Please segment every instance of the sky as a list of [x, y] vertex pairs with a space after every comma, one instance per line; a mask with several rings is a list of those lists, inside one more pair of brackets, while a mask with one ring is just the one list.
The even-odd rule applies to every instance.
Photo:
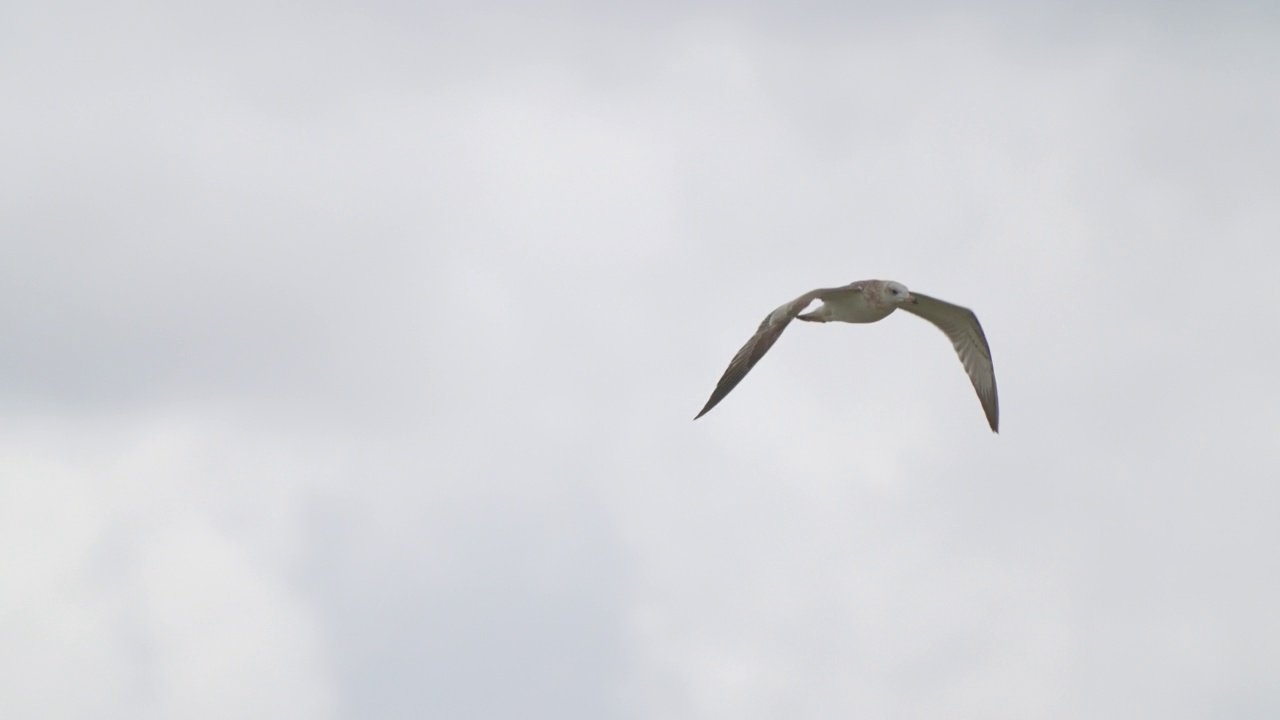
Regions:
[[[151, 2], [65, 2], [0, 5], [0, 546], [0, 716], [8, 718], [378, 718], [662, 720], [809, 718], [1267, 718], [1280, 716], [1280, 140], [1280, 13], [1269, 3], [663, 3]], [[1000, 434], [994, 436], [945, 337], [905, 312], [867, 326], [797, 325], [714, 412], [692, 422], [730, 358], [770, 310], [806, 290], [880, 277], [976, 310], [990, 342], [1002, 401]]]

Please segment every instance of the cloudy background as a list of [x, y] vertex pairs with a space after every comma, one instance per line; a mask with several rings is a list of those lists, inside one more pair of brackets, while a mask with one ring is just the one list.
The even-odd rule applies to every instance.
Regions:
[[[232, 3], [5, 3], [0, 12], [0, 716], [8, 718], [1265, 718], [1280, 712], [1280, 15], [1267, 3], [954, 5], [547, 3]], [[809, 288], [883, 276], [977, 310], [992, 345], [1002, 398], [1002, 434], [993, 435], [945, 337], [910, 315], [866, 327], [794, 326], [745, 383], [709, 416], [691, 423], [729, 358], [770, 309]]]

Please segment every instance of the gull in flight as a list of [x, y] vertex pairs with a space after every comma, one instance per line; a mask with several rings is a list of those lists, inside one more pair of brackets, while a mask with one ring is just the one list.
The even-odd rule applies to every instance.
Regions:
[[[936, 326], [950, 339], [978, 396], [992, 431], [997, 433], [999, 415], [996, 383], [990, 349], [978, 319], [971, 310], [918, 293], [912, 293], [901, 283], [881, 280], [865, 280], [851, 283], [842, 287], [813, 290], [777, 308], [764, 319], [755, 333], [732, 359], [706, 404], [694, 419], [700, 418], [718, 404], [746, 375], [774, 344], [792, 319], [823, 323], [828, 322], [869, 323], [881, 320], [899, 308], [924, 319]], [[823, 303], [813, 311], [801, 314], [816, 299]]]

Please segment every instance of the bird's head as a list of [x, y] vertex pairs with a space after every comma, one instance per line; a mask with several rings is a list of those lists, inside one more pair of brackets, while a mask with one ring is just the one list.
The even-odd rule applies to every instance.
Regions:
[[882, 289], [882, 294], [881, 299], [888, 304], [896, 305], [909, 302], [914, 304], [917, 300], [909, 291], [907, 287], [897, 282], [890, 281], [885, 283]]

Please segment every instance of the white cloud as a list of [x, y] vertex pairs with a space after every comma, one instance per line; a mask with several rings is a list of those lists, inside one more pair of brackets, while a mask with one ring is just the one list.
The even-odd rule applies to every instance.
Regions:
[[[253, 441], [170, 419], [139, 432], [96, 423], [45, 422], [38, 432], [9, 426], [1, 457], [6, 559], [2, 571], [5, 588], [6, 670], [5, 714], [16, 717], [221, 717], [330, 716], [335, 708], [323, 635], [291, 575], [297, 562], [297, 481], [271, 467], [280, 448], [262, 448], [250, 459]], [[232, 494], [253, 487], [250, 504]]]

